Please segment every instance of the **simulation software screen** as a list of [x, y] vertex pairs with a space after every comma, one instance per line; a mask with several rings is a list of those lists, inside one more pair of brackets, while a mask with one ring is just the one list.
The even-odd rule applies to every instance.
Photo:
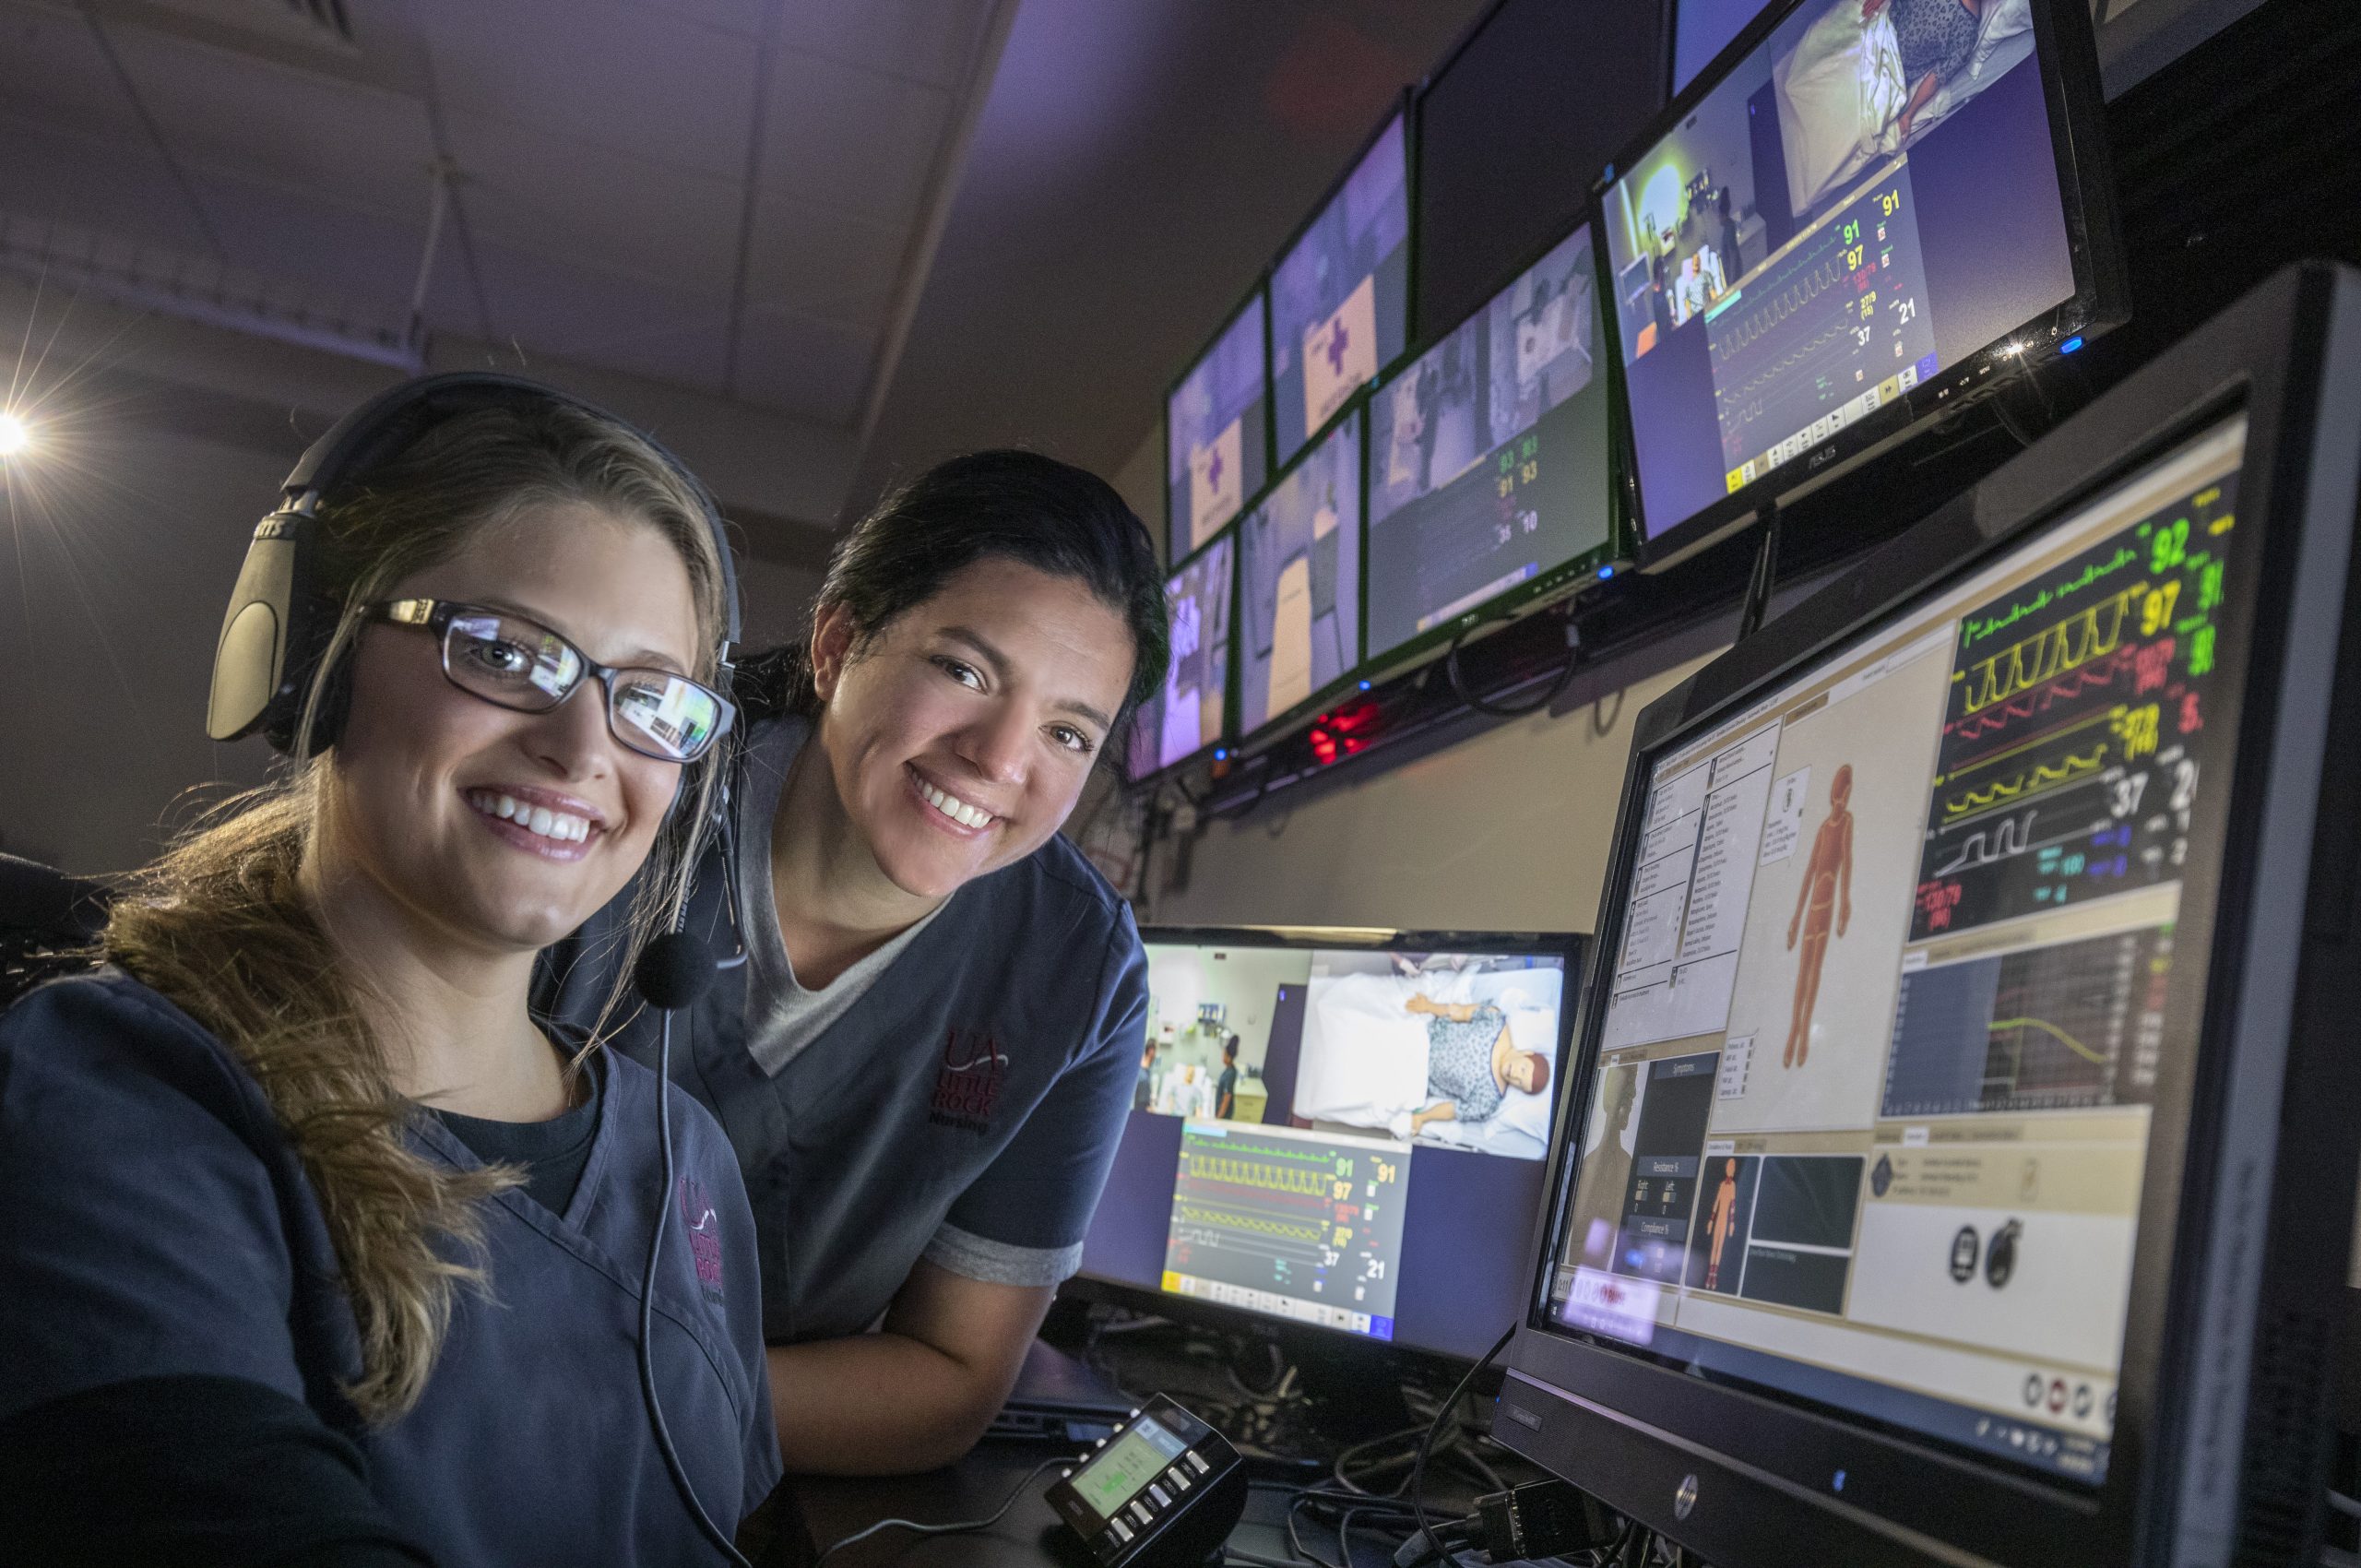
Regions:
[[1652, 540], [2075, 296], [2076, 287], [2047, 111], [2027, 0], [1987, 0], [1978, 13], [1926, 0], [1808, 0], [1604, 193], [1604, 220], [1646, 536]]
[[1619, 944], [1580, 1140], [1581, 1166], [1557, 1241], [1550, 1304], [1561, 1323], [1691, 1366], [2094, 1485], [2106, 1473], [2154, 1088], [2162, 1063], [2193, 1051], [2203, 953], [2176, 946], [2184, 870], [2218, 857], [2237, 710], [2215, 637], [2225, 599], [2252, 592], [2230, 572], [2242, 419], [2194, 441], [1947, 591], [1894, 618], [1726, 721], [1654, 757], [1631, 882], [1608, 939]]
[[1347, 178], [1346, 183], [1277, 264], [1271, 281], [1272, 338], [1271, 364], [1277, 462], [1285, 464], [1310, 436], [1406, 347], [1409, 252], [1409, 217], [1406, 130], [1397, 114]]
[[1236, 535], [1225, 535], [1187, 563], [1167, 583], [1170, 618], [1170, 668], [1159, 696], [1143, 704], [1135, 714], [1129, 747], [1129, 772], [1136, 779], [1187, 759], [1222, 740], [1226, 730], [1231, 594]]
[[1608, 386], [1596, 359], [1601, 350], [1591, 236], [1585, 224], [1381, 389], [1371, 402], [1369, 636], [1371, 655], [1380, 656], [1609, 541], [1611, 516], [1608, 458]]
[[1262, 489], [1266, 478], [1267, 452], [1264, 298], [1259, 291], [1168, 398], [1168, 514], [1169, 520], [1169, 560], [1182, 560], [1207, 541], [1240, 511], [1245, 500]]
[[1328, 688], [1360, 663], [1358, 526], [1362, 476], [1360, 420], [1343, 421], [1281, 481], [1241, 526], [1240, 698], [1242, 732], [1252, 732]]
[[1134, 1087], [1133, 1114], [1085, 1249], [1086, 1274], [1420, 1348], [1478, 1355], [1529, 1287], [1530, 1228], [1546, 1173], [1565, 978], [1562, 955], [1378, 952], [1150, 943], [1148, 1052]]

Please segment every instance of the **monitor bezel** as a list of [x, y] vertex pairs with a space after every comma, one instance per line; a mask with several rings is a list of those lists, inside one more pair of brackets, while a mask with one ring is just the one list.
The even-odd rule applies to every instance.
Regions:
[[1419, 239], [1418, 217], [1419, 151], [1416, 113], [1417, 86], [1406, 85], [1394, 94], [1387, 110], [1357, 146], [1342, 168], [1273, 253], [1262, 274], [1268, 293], [1265, 320], [1265, 374], [1269, 396], [1272, 466], [1294, 462], [1296, 452], [1281, 457], [1276, 422], [1275, 351], [1275, 281], [1277, 273], [1333, 203], [1339, 198], [1351, 177], [1397, 119], [1403, 125], [1406, 195], [1409, 213], [1405, 241], [1407, 256], [1403, 350], [1393, 361], [1380, 362], [1370, 380], [1356, 389], [1335, 414], [1307, 433], [1299, 451], [1311, 446], [1406, 355], [1418, 339], [1417, 292]]
[[[1127, 787], [1136, 790], [1175, 776], [1212, 754], [1234, 744], [1238, 728], [1238, 672], [1235, 643], [1240, 588], [1238, 562], [1233, 552], [1228, 587], [1228, 639], [1232, 645], [1225, 663], [1224, 710], [1220, 733], [1184, 756], [1136, 775], [1128, 770], [1128, 751], [1133, 727], [1124, 729], [1126, 754], [1124, 774]], [[1228, 540], [1236, 551], [1240, 523], [1251, 508], [1244, 508], [1194, 552], [1163, 568], [1162, 580], [1168, 593], [1168, 617], [1169, 583]], [[1133, 713], [1131, 725], [1136, 726], [1137, 715]], [[1166, 682], [1171, 677], [1168, 667]]]
[[[1524, 584], [1509, 588], [1444, 623], [1381, 652], [1368, 648], [1368, 566], [1375, 524], [1370, 493], [1374, 412], [1365, 423], [1363, 444], [1363, 613], [1364, 672], [1373, 680], [1391, 679], [1433, 660], [1456, 641], [1475, 638], [1574, 596], [1631, 567], [1635, 557], [1633, 522], [1626, 510], [1619, 432], [1624, 407], [1612, 365], [1596, 365], [1607, 404], [1606, 454], [1609, 515], [1608, 540]], [[1603, 253], [1587, 210], [1494, 279], [1476, 310], [1443, 331], [1417, 341], [1393, 366], [1361, 390], [1372, 411], [1380, 396], [1446, 339], [1491, 308], [1499, 295], [1581, 230], [1590, 230], [1595, 299], [1602, 318], [1602, 354], [1613, 358], [1603, 338], [1607, 296], [1604, 291]], [[1600, 578], [1600, 568], [1609, 568], [1608, 578]]]
[[[1143, 947], [1153, 944], [1382, 952], [1458, 952], [1559, 957], [1564, 964], [1557, 1060], [1566, 1065], [1552, 1111], [1552, 1158], [1560, 1121], [1565, 1116], [1574, 1023], [1580, 1003], [1589, 936], [1574, 932], [1472, 932], [1295, 925], [1245, 926], [1145, 925], [1138, 931]], [[1062, 1292], [1222, 1329], [1267, 1330], [1325, 1347], [1347, 1344], [1469, 1362], [1476, 1356], [1403, 1339], [1386, 1340], [1145, 1288], [1133, 1282], [1078, 1271], [1061, 1288]], [[1539, 1207], [1545, 1216], [1549, 1204], [1546, 1191]]]
[[[1350, 690], [1364, 674], [1369, 662], [1366, 646], [1368, 518], [1367, 466], [1369, 386], [1362, 387], [1241, 510], [1233, 522], [1240, 533], [1240, 558], [1236, 568], [1238, 602], [1233, 620], [1233, 635], [1240, 640], [1232, 659], [1239, 681], [1238, 747], [1250, 753], [1301, 726]], [[1337, 676], [1300, 701], [1251, 727], [1246, 724], [1243, 710], [1243, 526], [1315, 452], [1354, 421], [1358, 423], [1361, 446], [1358, 506], [1350, 524], [1357, 542], [1356, 595], [1352, 608], [1358, 658]]]
[[[1165, 501], [1164, 558], [1169, 562], [1178, 542], [1172, 502], [1170, 405], [1179, 389], [1204, 363], [1236, 323], [1259, 299], [1263, 306], [1263, 321], [1261, 366], [1264, 410], [1260, 432], [1267, 486], [1275, 443], [1271, 373], [1270, 301], [1268, 291], [1269, 267], [1264, 267], [1176, 375], [1166, 386], [1163, 396], [1164, 415], [1161, 423], [1162, 463], [1160, 481]], [[1240, 516], [1251, 507], [1252, 496], [1241, 505]]]
[[[1587, 1111], [1600, 1021], [1586, 1009], [1551, 1154], [1551, 1195], [1536, 1230], [1526, 1316], [1509, 1356], [1512, 1380], [1494, 1434], [1732, 1568], [1821, 1553], [1896, 1562], [2074, 1564], [2127, 1560], [2139, 1545], [2236, 1527], [2239, 1487], [2194, 1484], [2237, 1464], [2245, 1403], [2245, 1361], [2219, 1351], [2224, 1324], [2252, 1324], [2261, 1283], [2212, 1269], [2226, 1251], [2259, 1252], [2245, 1231], [2270, 1218], [2250, 1206], [2222, 1222], [2211, 1210], [2222, 1166], [2301, 1159], [2350, 1172], [2357, 1135], [2331, 1122], [2326, 1151], [2291, 1154], [2251, 1110], [2232, 1144], [2207, 1093], [2275, 1047], [2249, 1021], [2272, 1004], [2258, 956], [2266, 899], [2230, 885], [2213, 905], [2199, 1051], [2160, 1086], [2142, 1184], [2110, 1474], [2095, 1490], [1984, 1462], [1936, 1443], [1678, 1372], [1549, 1323], [1546, 1306], [1553, 1246], [1572, 1189], [1569, 1145]], [[2303, 802], [2269, 766], [2300, 696], [2327, 730], [2327, 692], [2303, 692], [2279, 676], [2295, 612], [2273, 620], [2263, 589], [2340, 528], [2350, 533], [2357, 436], [2342, 435], [2342, 518], [2333, 485], [2310, 491], [2328, 279], [2343, 293], [2346, 349], [2361, 360], [2361, 279], [2293, 267], [2045, 440], [1665, 697], [1640, 717], [1618, 822], [1633, 820], [1655, 756], [1773, 689], [1889, 614], [1942, 588], [2191, 438], [2242, 412], [2248, 423], [2237, 508], [2258, 526], [2257, 591], [2247, 598], [2236, 776], [2214, 865], [2256, 856], [2266, 816], [2284, 838]], [[2306, 1291], [2321, 1296], [2323, 1324], [2342, 1303], [2343, 1257], [2272, 1244], [2274, 1313]], [[2315, 1074], [2331, 1119], [2355, 1080], [2328, 1044], [2290, 1041], [2283, 1024], [2275, 1049]], [[1631, 875], [1631, 843], [1619, 830], [1601, 905], [1607, 931]], [[1592, 996], [1611, 963], [1605, 942], [1593, 944]], [[2341, 401], [2361, 408], [2361, 370], [2342, 377]], [[2286, 993], [2296, 989], [2297, 941], [2283, 941]], [[2277, 919], [2300, 921], [2304, 900], [2286, 897]], [[2314, 595], [2342, 594], [2342, 570]]]
[[[2057, 345], [2076, 335], [2094, 339], [2127, 318], [2130, 291], [2117, 217], [2094, 30], [2083, 0], [2032, 0], [2036, 61], [2048, 115], [2075, 291], [2072, 296], [1774, 470], [1650, 537], [1618, 308], [1608, 328], [1630, 434], [1631, 541], [1641, 571], [1658, 572], [1759, 521], [1767, 506], [1797, 500], [1904, 440], [1932, 415], [1986, 395], [2011, 370], [2028, 374], [2033, 366], [2058, 357]], [[1588, 207], [1605, 276], [1611, 278], [1607, 222], [1608, 194], [1623, 171], [1643, 160], [1796, 12], [1822, 0], [1779, 0], [1757, 15], [1620, 153], [1592, 186]], [[2027, 346], [2021, 354], [2002, 351], [2011, 342]]]

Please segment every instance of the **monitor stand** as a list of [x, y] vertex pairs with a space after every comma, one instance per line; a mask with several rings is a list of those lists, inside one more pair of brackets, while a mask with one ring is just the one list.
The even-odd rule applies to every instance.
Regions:
[[1361, 1348], [1351, 1343], [1299, 1343], [1290, 1348], [1310, 1417], [1320, 1434], [1341, 1448], [1408, 1430], [1418, 1424], [1402, 1394], [1399, 1367], [1391, 1354], [1373, 1357], [1354, 1353]]

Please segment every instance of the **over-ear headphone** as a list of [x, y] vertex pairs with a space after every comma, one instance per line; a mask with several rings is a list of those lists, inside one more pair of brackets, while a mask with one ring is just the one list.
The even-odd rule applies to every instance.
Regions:
[[[210, 739], [226, 742], [261, 730], [276, 750], [293, 753], [305, 694], [344, 609], [323, 586], [316, 507], [324, 495], [406, 449], [447, 419], [485, 409], [535, 402], [571, 408], [626, 428], [653, 446], [694, 493], [713, 538], [723, 578], [726, 624], [718, 684], [729, 689], [731, 655], [742, 635], [738, 583], [725, 527], [710, 493], [676, 457], [647, 433], [585, 399], [525, 378], [490, 372], [458, 372], [417, 378], [382, 393], [349, 412], [307, 449], [285, 481], [279, 506], [255, 529], [218, 641], [206, 729]], [[307, 749], [314, 753], [333, 743], [342, 716], [336, 704], [324, 704]]]

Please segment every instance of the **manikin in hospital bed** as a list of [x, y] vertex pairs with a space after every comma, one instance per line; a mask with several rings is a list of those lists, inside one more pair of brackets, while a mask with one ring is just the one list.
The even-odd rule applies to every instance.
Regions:
[[[1293, 1107], [1296, 1117], [1518, 1158], [1539, 1158], [1547, 1152], [1549, 1115], [1548, 1076], [1557, 1041], [1562, 976], [1556, 970], [1533, 968], [1479, 973], [1439, 971], [1409, 976], [1356, 974], [1311, 982]], [[1494, 1053], [1494, 1041], [1504, 1028], [1508, 1038]]]
[[[1905, 77], [1891, 3], [1865, 18], [1861, 0], [1835, 0], [1773, 70], [1789, 192], [1798, 216], [1809, 213], [1874, 163], [1891, 157], [1904, 146], [1901, 120], [1914, 87]], [[2035, 47], [2029, 0], [1982, 0], [1974, 51], [1964, 67], [1939, 82], [1931, 97], [1911, 116], [1908, 141], [1915, 142], [2027, 57]]]

